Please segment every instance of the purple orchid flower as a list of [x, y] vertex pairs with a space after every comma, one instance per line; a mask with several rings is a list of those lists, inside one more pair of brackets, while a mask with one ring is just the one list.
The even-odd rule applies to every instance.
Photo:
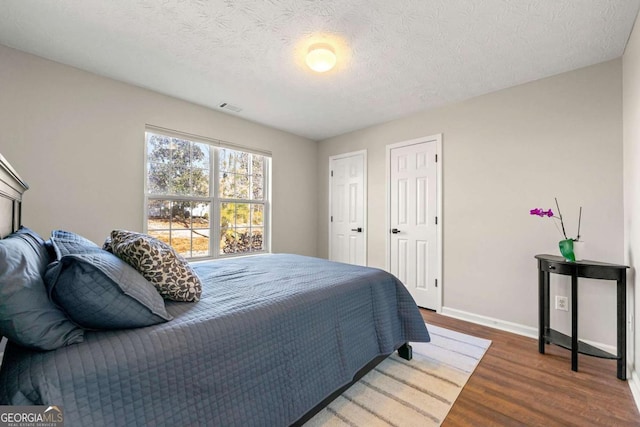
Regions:
[[547, 210], [545, 210], [540, 208], [536, 208], [529, 211], [531, 215], [536, 215], [542, 217], [546, 216], [549, 217], [553, 217], [554, 215], [553, 211], [551, 209]]
[[[558, 214], [557, 217], [551, 209], [545, 210], [541, 208], [535, 208], [530, 210], [530, 215], [534, 215], [542, 217], [547, 217], [557, 219], [559, 220], [561, 227], [561, 232], [566, 240], [567, 238], [563, 218], [558, 205], [557, 198], [555, 199], [558, 210]], [[579, 217], [578, 222], [578, 230], [576, 238], [571, 240], [576, 241], [580, 239], [580, 229], [581, 221], [582, 207], [580, 207]]]

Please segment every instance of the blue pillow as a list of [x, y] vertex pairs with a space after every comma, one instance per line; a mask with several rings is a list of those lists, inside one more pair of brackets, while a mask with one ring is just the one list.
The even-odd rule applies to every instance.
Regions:
[[72, 323], [59, 308], [50, 301], [42, 277], [49, 261], [49, 256], [42, 238], [32, 231], [23, 227], [17, 232], [0, 241], [0, 333], [12, 341], [26, 347], [43, 350], [51, 350], [67, 345], [82, 342], [84, 331]]
[[50, 264], [44, 277], [52, 299], [63, 308], [71, 320], [86, 329], [118, 329], [142, 327], [164, 322], [173, 319], [166, 311], [164, 301], [153, 285], [142, 276], [133, 268], [113, 254], [103, 250], [91, 242], [73, 233], [54, 231], [51, 239], [56, 255], [56, 260]]
[[51, 240], [54, 244], [54, 251], [61, 256], [69, 254], [83, 253], [88, 250], [94, 249], [99, 247], [95, 243], [75, 233], [62, 230], [54, 230], [52, 233]]

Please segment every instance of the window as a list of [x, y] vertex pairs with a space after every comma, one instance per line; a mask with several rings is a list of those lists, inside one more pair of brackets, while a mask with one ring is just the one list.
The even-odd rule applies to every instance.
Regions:
[[[265, 155], [242, 151], [218, 145], [217, 141], [194, 140], [147, 131], [146, 139], [146, 232], [172, 246], [181, 254], [189, 258], [216, 257], [268, 251], [268, 216], [269, 210], [267, 189], [270, 158]], [[211, 236], [219, 236], [212, 241]]]

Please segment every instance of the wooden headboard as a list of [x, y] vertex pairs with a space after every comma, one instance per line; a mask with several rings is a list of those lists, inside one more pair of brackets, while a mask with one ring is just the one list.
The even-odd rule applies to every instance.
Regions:
[[19, 176], [3, 156], [0, 153], [0, 238], [3, 238], [12, 232], [18, 229], [21, 224], [22, 195], [29, 187]]
[[[19, 228], [21, 224], [22, 202], [22, 195], [29, 187], [19, 176], [3, 156], [0, 153], [0, 240]], [[2, 360], [4, 348], [6, 341], [0, 334], [0, 361]]]

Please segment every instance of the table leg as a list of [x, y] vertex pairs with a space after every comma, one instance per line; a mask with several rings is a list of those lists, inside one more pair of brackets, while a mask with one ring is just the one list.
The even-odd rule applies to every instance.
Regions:
[[544, 354], [545, 352], [545, 332], [546, 328], [545, 321], [545, 279], [545, 272], [541, 269], [539, 264], [538, 281], [538, 285], [539, 299], [538, 303], [539, 327], [539, 353]]
[[571, 351], [571, 369], [574, 371], [578, 371], [578, 288], [577, 290], [578, 280], [577, 276], [574, 272], [571, 277], [571, 322], [572, 332], [571, 336], [572, 340]]
[[550, 273], [545, 271], [544, 276], [544, 290], [545, 294], [544, 307], [544, 333], [547, 338], [545, 339], [546, 345], [550, 343], [549, 337], [550, 323]]
[[626, 271], [622, 271], [621, 277], [617, 281], [617, 358], [617, 379], [626, 380], [626, 301]]

